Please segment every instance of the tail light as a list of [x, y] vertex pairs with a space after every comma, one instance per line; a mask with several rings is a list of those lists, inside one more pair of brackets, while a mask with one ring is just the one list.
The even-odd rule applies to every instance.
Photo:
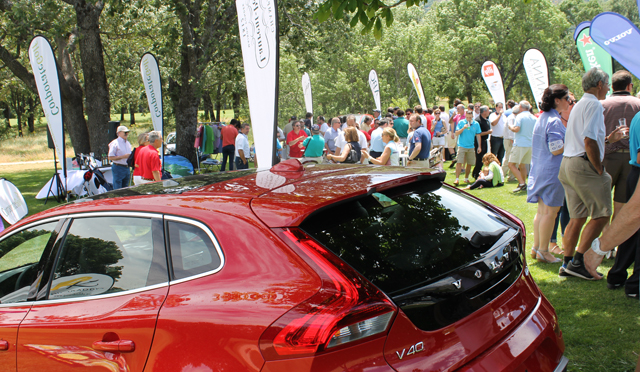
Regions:
[[93, 177], [93, 173], [90, 171], [88, 171], [84, 173], [83, 177], [85, 181], [89, 181]]
[[261, 336], [260, 345], [264, 357], [268, 360], [273, 360], [313, 355], [331, 348], [361, 340], [386, 332], [396, 311], [396, 307], [388, 297], [352, 268], [312, 239], [299, 229], [288, 229], [281, 232], [281, 236], [290, 241], [306, 262], [316, 270], [322, 281], [322, 287], [315, 295], [290, 310], [273, 323]]

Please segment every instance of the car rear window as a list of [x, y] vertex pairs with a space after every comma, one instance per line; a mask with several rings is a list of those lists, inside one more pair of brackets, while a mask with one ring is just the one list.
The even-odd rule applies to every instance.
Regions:
[[307, 218], [300, 227], [313, 237], [348, 263], [390, 296], [438, 277], [478, 259], [493, 245], [508, 228], [491, 210], [463, 194], [441, 187], [437, 181], [416, 183], [372, 194], [325, 209]]

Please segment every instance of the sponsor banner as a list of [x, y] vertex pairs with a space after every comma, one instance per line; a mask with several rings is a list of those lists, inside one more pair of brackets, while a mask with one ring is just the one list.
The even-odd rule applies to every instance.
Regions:
[[246, 85], [257, 161], [260, 168], [270, 168], [274, 162], [277, 119], [278, 79], [279, 51], [277, 6], [275, 0], [236, 0], [241, 45], [244, 65]]
[[537, 49], [530, 49], [525, 52], [523, 59], [523, 63], [525, 70], [538, 110], [540, 110], [539, 103], [541, 102], [544, 91], [549, 85], [549, 76], [547, 62], [545, 57], [541, 51]]
[[589, 21], [585, 21], [578, 24], [578, 25], [574, 31], [574, 37], [573, 35], [574, 41], [577, 41], [579, 37], [579, 36], [585, 28], [589, 28], [591, 24], [591, 22]]
[[372, 91], [373, 96], [376, 107], [374, 107], [378, 110], [381, 110], [380, 92], [379, 89], [379, 82], [378, 78], [377, 73], [373, 68], [370, 72], [369, 77], [369, 84]]
[[594, 67], [598, 67], [609, 74], [610, 77], [613, 73], [612, 56], [595, 43], [590, 36], [590, 27], [584, 27], [577, 35], [575, 41], [579, 53], [585, 70], [585, 72]]
[[418, 96], [421, 106], [425, 109], [427, 108], [426, 103], [425, 97], [419, 76], [414, 66], [410, 62], [407, 66], [408, 73], [411, 80]]
[[304, 73], [302, 77], [302, 87], [304, 96], [306, 111], [308, 113], [313, 113], [313, 109], [312, 92], [310, 80], [308, 73]]
[[486, 61], [482, 66], [481, 70], [483, 78], [485, 82], [495, 104], [500, 102], [504, 104], [506, 103], [503, 82], [500, 72], [494, 62], [490, 61]]
[[29, 48], [29, 59], [33, 72], [41, 104], [46, 117], [48, 126], [62, 171], [63, 175], [67, 175], [63, 117], [59, 79], [56, 60], [51, 46], [48, 40], [42, 36], [37, 36], [32, 39]]
[[[28, 207], [22, 195], [16, 186], [6, 179], [0, 179], [0, 216], [11, 225], [16, 223], [28, 214]], [[2, 225], [1, 220], [0, 225]]]
[[[605, 12], [596, 16], [592, 21], [589, 35], [594, 42], [629, 71], [637, 77], [640, 77], [640, 51], [638, 48], [640, 41], [640, 31], [630, 20], [620, 14], [609, 12]], [[611, 76], [612, 74], [611, 69], [609, 71], [602, 69]]]
[[146, 93], [154, 130], [163, 133], [163, 110], [162, 87], [162, 83], [158, 63], [154, 55], [150, 53], [145, 53], [141, 59], [140, 66], [140, 70]]

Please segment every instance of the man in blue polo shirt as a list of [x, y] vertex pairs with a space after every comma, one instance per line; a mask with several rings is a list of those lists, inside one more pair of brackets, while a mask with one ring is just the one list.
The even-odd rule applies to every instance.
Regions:
[[409, 123], [414, 130], [411, 135], [409, 154], [407, 160], [407, 167], [429, 167], [429, 158], [431, 146], [431, 133], [423, 126], [418, 114], [412, 114], [409, 120]]
[[[469, 184], [469, 175], [472, 167], [475, 165], [476, 161], [474, 140], [474, 136], [479, 144], [481, 141], [480, 135], [481, 131], [478, 121], [473, 120], [474, 112], [473, 110], [466, 110], [466, 119], [460, 120], [456, 126], [455, 136], [458, 136], [458, 150], [456, 168], [456, 177], [454, 183], [455, 187], [459, 185], [459, 177], [462, 167], [466, 162], [465, 177], [465, 182]], [[480, 146], [477, 151], [478, 153], [482, 152]]]
[[388, 126], [390, 119], [385, 118], [380, 121], [378, 126], [371, 134], [371, 139], [370, 144], [371, 144], [369, 153], [371, 157], [376, 158], [380, 157], [384, 151], [385, 145], [382, 139], [382, 133], [384, 129]]

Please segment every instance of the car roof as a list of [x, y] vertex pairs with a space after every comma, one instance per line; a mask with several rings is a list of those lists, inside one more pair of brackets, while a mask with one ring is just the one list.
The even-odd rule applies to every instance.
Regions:
[[[44, 218], [80, 212], [129, 210], [198, 216], [198, 209], [211, 210], [230, 209], [232, 204], [248, 206], [258, 218], [269, 227], [297, 226], [310, 214], [319, 209], [350, 198], [426, 178], [432, 178], [444, 181], [445, 172], [423, 168], [406, 168], [400, 167], [326, 164], [302, 166], [298, 160], [286, 160], [269, 169], [210, 173], [167, 180], [121, 189], [82, 199], [42, 212], [23, 221], [20, 225]], [[175, 207], [187, 207], [179, 212]]]

